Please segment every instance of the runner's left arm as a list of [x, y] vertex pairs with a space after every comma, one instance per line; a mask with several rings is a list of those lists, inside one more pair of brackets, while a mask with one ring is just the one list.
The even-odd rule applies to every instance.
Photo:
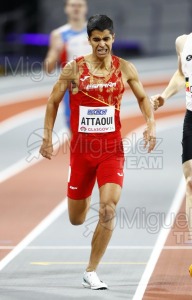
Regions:
[[143, 86], [140, 80], [139, 79], [138, 73], [134, 65], [128, 62], [124, 62], [124, 69], [126, 69], [127, 79], [127, 81], [131, 89], [136, 97], [141, 111], [146, 121], [147, 125], [147, 127], [144, 133], [145, 146], [145, 148], [149, 142], [148, 152], [150, 152], [154, 149], [156, 142], [155, 122], [154, 117], [153, 111], [151, 106], [150, 101], [144, 90]]

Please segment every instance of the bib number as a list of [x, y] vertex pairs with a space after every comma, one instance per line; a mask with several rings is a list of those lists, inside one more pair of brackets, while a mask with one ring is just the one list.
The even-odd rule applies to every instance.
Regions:
[[80, 106], [79, 109], [79, 123], [78, 132], [91, 133], [97, 133], [114, 132], [115, 130], [115, 107], [113, 106], [93, 107]]

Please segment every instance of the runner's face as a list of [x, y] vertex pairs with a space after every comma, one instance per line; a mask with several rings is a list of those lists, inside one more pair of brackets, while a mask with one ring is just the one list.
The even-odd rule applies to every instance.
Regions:
[[70, 20], [77, 20], [75, 21], [81, 20], [86, 18], [87, 10], [87, 5], [85, 0], [68, 0], [68, 1], [65, 8], [65, 12]]
[[90, 45], [92, 46], [93, 54], [95, 54], [98, 58], [103, 59], [109, 55], [110, 53], [111, 55], [112, 45], [114, 41], [114, 35], [111, 34], [109, 30], [100, 31], [98, 30], [94, 30], [91, 35], [89, 39]]

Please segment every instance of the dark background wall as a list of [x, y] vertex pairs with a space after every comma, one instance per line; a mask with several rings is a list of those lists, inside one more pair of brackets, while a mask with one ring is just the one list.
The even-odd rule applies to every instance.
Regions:
[[[192, 0], [88, 0], [89, 6], [89, 16], [96, 13], [108, 14], [114, 21], [116, 29], [116, 38], [123, 40], [128, 40], [137, 41], [141, 44], [145, 54], [171, 52], [175, 51], [174, 45], [175, 39], [178, 35], [191, 32], [192, 30]], [[43, 17], [41, 24], [41, 30], [46, 33], [52, 30], [52, 29], [65, 23], [66, 19], [63, 13], [63, 0], [41, 0], [40, 5]]]
[[[145, 56], [175, 54], [175, 41], [176, 37], [182, 34], [192, 32], [192, 0], [95, 0], [88, 0], [89, 10], [88, 16], [98, 13], [107, 14], [114, 20], [116, 35], [116, 43], [114, 51], [119, 50], [122, 56], [136, 56], [141, 55]], [[47, 50], [47, 45], [50, 31], [62, 25], [66, 22], [66, 17], [64, 14], [64, 4], [63, 0], [34, 0], [30, 1], [26, 0], [7, 0], [0, 6], [0, 66], [4, 64], [4, 58], [8, 57], [12, 64], [17, 64], [20, 57], [27, 57], [29, 62], [38, 61], [43, 61]], [[35, 44], [31, 44], [31, 37], [25, 36], [26, 33], [43, 34]]]

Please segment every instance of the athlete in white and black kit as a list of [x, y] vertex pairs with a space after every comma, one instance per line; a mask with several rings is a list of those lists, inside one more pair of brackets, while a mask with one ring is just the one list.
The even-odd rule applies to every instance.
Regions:
[[188, 221], [188, 225], [191, 232], [192, 230], [192, 32], [188, 35], [184, 35], [180, 36], [176, 39], [176, 49], [178, 56], [178, 69], [173, 76], [170, 81], [168, 85], [161, 95], [156, 95], [151, 98], [151, 102], [155, 110], [164, 105], [166, 100], [186, 86], [186, 111], [183, 128], [183, 136], [182, 143], [183, 151], [182, 156], [183, 170], [186, 181], [186, 213]]

